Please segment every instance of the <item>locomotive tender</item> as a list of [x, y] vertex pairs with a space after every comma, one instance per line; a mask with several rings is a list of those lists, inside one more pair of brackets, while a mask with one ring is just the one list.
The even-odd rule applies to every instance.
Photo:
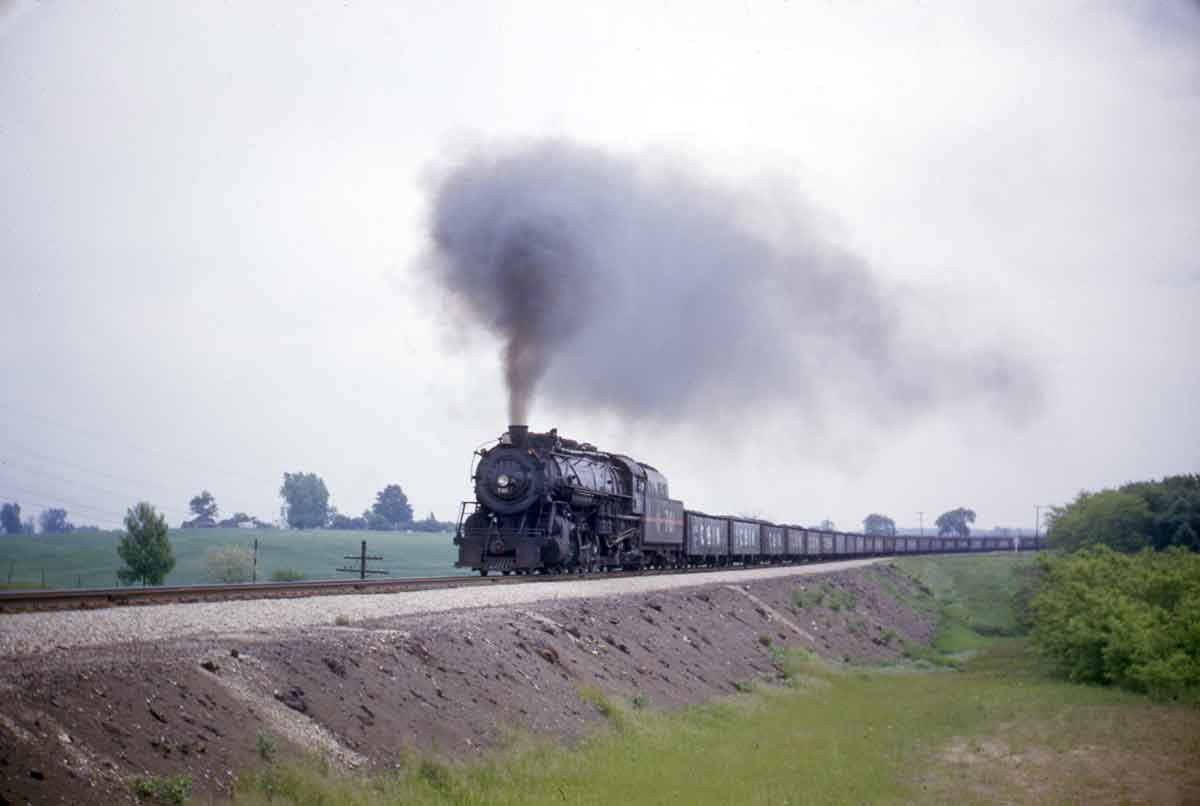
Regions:
[[656, 468], [623, 455], [598, 450], [595, 446], [560, 437], [555, 429], [545, 433], [530, 433], [526, 425], [511, 425], [494, 446], [478, 451], [473, 474], [476, 500], [463, 503], [454, 542], [460, 550], [456, 565], [481, 573], [582, 573], [611, 568], [672, 568], [808, 561], [893, 554], [1041, 549], [1041, 540], [1029, 538], [880, 536], [822, 530], [687, 510], [681, 501], [670, 498], [667, 479]]

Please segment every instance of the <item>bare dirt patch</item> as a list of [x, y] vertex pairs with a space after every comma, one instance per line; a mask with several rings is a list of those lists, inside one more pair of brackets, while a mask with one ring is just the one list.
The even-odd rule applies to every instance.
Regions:
[[[258, 764], [257, 733], [270, 733], [283, 749], [317, 751], [345, 765], [379, 768], [395, 764], [405, 750], [417, 747], [458, 758], [504, 744], [516, 731], [579, 738], [600, 718], [596, 708], [579, 697], [581, 687], [597, 687], [609, 695], [668, 709], [729, 693], [749, 677], [774, 675], [774, 649], [801, 646], [828, 657], [873, 663], [899, 657], [902, 640], [928, 643], [936, 624], [891, 598], [879, 578], [910, 592], [909, 582], [886, 567], [607, 597], [394, 618], [276, 634], [121, 645], [10, 659], [0, 679], [4, 704], [0, 721], [0, 804], [130, 800], [128, 779], [135, 774], [191, 775], [196, 793], [225, 793], [238, 771]], [[844, 593], [840, 611], [823, 606], [795, 607], [792, 592], [816, 585]]]
[[[1094, 742], [1059, 748], [1043, 742], [1028, 742], [1026, 737], [954, 738], [940, 755], [941, 766], [927, 777], [926, 790], [941, 795], [930, 799], [961, 802], [966, 794], [982, 803], [1180, 804], [1200, 804], [1200, 770], [1195, 765], [1200, 734], [1200, 713], [1184, 710], [1169, 712], [1150, 708], [1128, 719], [1147, 723], [1133, 727], [1130, 733], [1148, 729], [1156, 734], [1154, 742], [1126, 741], [1131, 735], [1096, 735]], [[1018, 733], [1028, 734], [1033, 726], [1023, 725]]]

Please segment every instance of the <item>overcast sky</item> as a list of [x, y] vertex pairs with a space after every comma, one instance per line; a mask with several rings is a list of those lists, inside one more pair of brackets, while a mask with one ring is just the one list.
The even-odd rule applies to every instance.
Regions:
[[656, 464], [688, 506], [856, 529], [869, 511], [888, 513], [904, 526], [961, 504], [976, 509], [980, 526], [1033, 526], [1035, 504], [1063, 503], [1079, 490], [1200, 469], [1200, 20], [1194, 3], [753, 2], [749, 3], [318, 3], [0, 2], [0, 500], [20, 499], [27, 513], [62, 504], [74, 521], [114, 526], [131, 503], [148, 498], [179, 522], [193, 493], [210, 488], [224, 511], [276, 517], [283, 471], [320, 473], [341, 512], [359, 513], [385, 483], [401, 483], [418, 512], [450, 519], [470, 493], [470, 452], [504, 430], [507, 404], [496, 341], [450, 319], [452, 309], [415, 266], [427, 249], [432, 177], [472, 150], [557, 138], [631, 160], [667, 160], [732, 191], [767, 188], [800, 199], [829, 241], [862, 257], [890, 288], [913, 290], [928, 318], [960, 345], [1005, 345], [1041, 373], [1044, 402], [1019, 423], [978, 404], [950, 405], [892, 429], [832, 415], [816, 440], [685, 427], [648, 428], [536, 401], [531, 421]]

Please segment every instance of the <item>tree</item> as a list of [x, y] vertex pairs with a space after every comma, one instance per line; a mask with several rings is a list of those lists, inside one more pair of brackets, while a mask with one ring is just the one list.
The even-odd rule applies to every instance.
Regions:
[[1147, 501], [1136, 493], [1114, 490], [1105, 490], [1098, 493], [1081, 492], [1072, 503], [1065, 507], [1051, 509], [1047, 541], [1051, 548], [1073, 551], [1092, 546], [1104, 545], [1117, 551], [1133, 552], [1150, 546], [1154, 519]]
[[398, 528], [403, 524], [411, 524], [413, 512], [407, 498], [400, 485], [390, 484], [377, 493], [376, 501], [372, 506], [372, 512], [381, 518], [388, 524], [388, 528]]
[[1166, 477], [1160, 481], [1149, 481], [1126, 484], [1119, 488], [1119, 492], [1136, 494], [1145, 501], [1152, 516], [1148, 534], [1155, 549], [1162, 549], [1172, 545], [1181, 545], [1187, 548], [1195, 547], [1192, 536], [1200, 533], [1200, 474]]
[[21, 516], [21, 509], [18, 502], [6, 503], [0, 509], [0, 528], [2, 528], [5, 534], [12, 535], [21, 534], [22, 530]]
[[67, 510], [60, 508], [50, 508], [43, 511], [39, 516], [39, 525], [43, 533], [67, 533], [72, 531], [75, 527], [67, 519]]
[[896, 526], [894, 520], [887, 516], [876, 513], [872, 513], [864, 520], [863, 524], [865, 533], [871, 535], [877, 535], [894, 536], [896, 533]]
[[196, 515], [196, 520], [200, 522], [214, 522], [219, 512], [219, 508], [215, 501], [214, 496], [207, 490], [203, 490], [201, 493], [193, 497], [189, 503], [190, 510]]
[[289, 526], [298, 529], [319, 528], [326, 524], [329, 512], [328, 500], [329, 494], [323, 479], [313, 473], [299, 473], [285, 473], [280, 495], [285, 500], [284, 515]]
[[836, 529], [835, 525], [833, 521], [828, 519], [824, 519], [817, 526], [812, 528], [827, 531], [832, 531]]
[[940, 536], [954, 535], [960, 537], [968, 537], [970, 533], [970, 528], [968, 524], [976, 522], [976, 514], [973, 510], [961, 507], [941, 514], [935, 521]]
[[128, 510], [125, 519], [126, 530], [121, 537], [116, 550], [126, 566], [118, 571], [119, 580], [126, 585], [140, 582], [144, 585], [160, 585], [176, 564], [168, 537], [168, 529], [165, 517], [147, 502], [141, 502]]

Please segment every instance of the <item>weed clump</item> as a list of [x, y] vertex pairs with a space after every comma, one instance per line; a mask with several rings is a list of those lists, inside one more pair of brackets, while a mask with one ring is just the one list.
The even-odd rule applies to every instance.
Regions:
[[256, 750], [260, 758], [264, 761], [269, 763], [273, 761], [277, 753], [277, 741], [273, 735], [263, 731], [259, 731], [256, 736]]
[[157, 776], [153, 775], [135, 776], [130, 783], [132, 793], [138, 801], [151, 800], [169, 806], [182, 806], [191, 795], [192, 783], [191, 777], [184, 774], [172, 776]]

